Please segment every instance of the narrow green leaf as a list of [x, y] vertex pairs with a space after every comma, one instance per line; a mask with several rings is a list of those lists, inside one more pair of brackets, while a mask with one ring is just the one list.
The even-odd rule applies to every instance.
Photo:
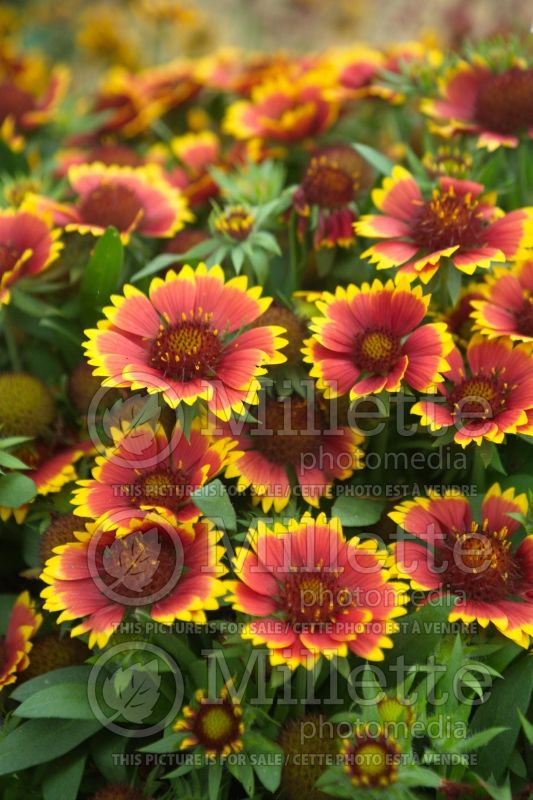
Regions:
[[354, 143], [353, 146], [358, 153], [372, 166], [380, 173], [384, 175], [390, 175], [394, 166], [394, 162], [383, 154], [371, 147], [361, 143]]
[[81, 749], [71, 753], [63, 757], [57, 765], [50, 765], [51, 773], [43, 780], [43, 800], [76, 800], [84, 771], [87, 754]]
[[156, 274], [167, 267], [177, 264], [181, 259], [181, 256], [176, 254], [168, 254], [164, 253], [158, 255], [142, 268], [133, 275], [130, 280], [134, 283], [142, 279]]
[[84, 720], [93, 720], [95, 717], [88, 700], [87, 689], [86, 685], [75, 683], [64, 683], [45, 688], [37, 692], [23, 702], [13, 713], [17, 716], [31, 718], [54, 718]]
[[100, 723], [94, 720], [57, 720], [52, 726], [48, 719], [32, 719], [19, 726], [13, 731], [0, 741], [0, 775], [5, 775], [53, 760], [72, 750], [100, 729]]
[[110, 296], [116, 289], [119, 283], [124, 254], [124, 250], [118, 231], [110, 226], [97, 242], [84, 272], [80, 288], [80, 293], [82, 317], [84, 324], [89, 325], [94, 323], [100, 315], [102, 308], [109, 300]]
[[374, 524], [380, 520], [384, 507], [384, 503], [382, 500], [359, 497], [354, 497], [349, 494], [339, 495], [333, 505], [331, 514], [340, 519], [342, 525], [350, 527], [360, 527]]

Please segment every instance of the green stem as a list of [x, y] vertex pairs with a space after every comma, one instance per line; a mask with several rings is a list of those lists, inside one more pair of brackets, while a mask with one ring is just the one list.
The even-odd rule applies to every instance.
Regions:
[[293, 688], [294, 696], [298, 703], [294, 707], [294, 713], [295, 717], [304, 716], [306, 708], [307, 688], [308, 677], [307, 670], [302, 666], [298, 666], [296, 669], [293, 680]]
[[478, 487], [480, 494], [483, 492], [485, 484], [485, 478], [486, 468], [482, 458], [481, 450], [481, 446], [476, 445], [472, 445], [474, 448], [471, 472], [471, 483], [477, 487]]
[[7, 310], [4, 310], [3, 317], [3, 330], [6, 343], [6, 346], [13, 371], [21, 371], [22, 366], [16, 343], [15, 333], [10, 319]]
[[449, 290], [448, 286], [449, 274], [449, 265], [447, 260], [443, 260], [439, 268], [440, 285], [439, 288], [439, 298], [440, 310], [443, 311], [448, 307], [449, 301]]

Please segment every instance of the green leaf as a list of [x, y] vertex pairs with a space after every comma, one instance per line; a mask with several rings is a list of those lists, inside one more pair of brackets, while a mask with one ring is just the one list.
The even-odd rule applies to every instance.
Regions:
[[0, 138], [0, 163], [2, 166], [2, 171], [14, 177], [20, 177], [29, 173], [29, 166], [25, 155], [21, 152], [17, 152], [11, 149], [6, 141], [2, 138]]
[[400, 768], [398, 777], [400, 782], [405, 786], [423, 787], [436, 788], [440, 786], [441, 782], [441, 777], [435, 772], [429, 769], [415, 765], [411, 766], [407, 765], [404, 767]]
[[76, 800], [84, 771], [87, 754], [82, 750], [77, 750], [64, 757], [55, 768], [51, 765], [52, 772], [44, 779], [42, 788], [43, 792], [43, 800]]
[[372, 166], [380, 173], [384, 175], [391, 175], [394, 165], [393, 161], [375, 149], [367, 145], [360, 143], [354, 143], [353, 146], [356, 151]]
[[448, 270], [447, 275], [448, 294], [450, 298], [452, 305], [456, 305], [461, 291], [462, 283], [462, 273], [456, 268], [453, 267]]
[[127, 737], [117, 735], [107, 730], [102, 730], [98, 735], [94, 736], [91, 742], [91, 755], [100, 773], [111, 783], [127, 783], [129, 768], [116, 757], [121, 755], [125, 752], [128, 741]]
[[101, 728], [100, 723], [95, 720], [59, 720], [51, 726], [50, 721], [46, 719], [32, 719], [19, 726], [0, 741], [0, 775], [5, 775], [53, 760], [71, 751]]
[[231, 502], [225, 486], [219, 479], [215, 479], [192, 494], [191, 498], [195, 504], [202, 512], [206, 516], [215, 522], [216, 525], [228, 530], [236, 530], [237, 526], [237, 521], [235, 511]]
[[118, 287], [123, 262], [124, 250], [118, 231], [110, 226], [98, 240], [83, 274], [80, 289], [81, 310], [83, 323], [88, 325], [93, 324], [99, 316], [103, 307], [109, 300], [111, 294]]
[[0, 467], [11, 469], [25, 470], [29, 468], [27, 464], [26, 464], [18, 458], [11, 454], [4, 451], [0, 450]]
[[255, 756], [253, 763], [254, 770], [264, 787], [271, 792], [276, 792], [280, 784], [284, 755], [283, 749], [277, 744], [258, 733], [254, 732], [246, 736], [245, 746], [246, 750]]
[[37, 493], [36, 483], [27, 476], [20, 473], [15, 472], [3, 475], [0, 479], [0, 505], [10, 508], [18, 508], [23, 505], [32, 501], [35, 497]]
[[521, 726], [520, 712], [525, 715], [529, 706], [532, 691], [533, 677], [533, 659], [527, 654], [511, 664], [504, 674], [504, 679], [495, 683], [487, 701], [478, 708], [472, 719], [472, 730], [484, 731], [496, 720], [508, 730], [499, 734], [479, 752], [477, 772], [487, 776], [492, 774], [496, 781], [501, 780], [505, 774], [509, 760], [519, 734]]
[[248, 797], [252, 796], [254, 792], [254, 772], [251, 764], [247, 762], [242, 763], [238, 762], [236, 763], [229, 761], [228, 766], [229, 772], [239, 781], [245, 790]]
[[331, 515], [339, 518], [342, 525], [350, 527], [360, 527], [375, 524], [381, 517], [385, 503], [381, 500], [359, 497], [354, 497], [347, 494], [339, 496], [333, 504]]
[[158, 255], [142, 268], [134, 274], [130, 279], [132, 283], [136, 282], [142, 279], [156, 274], [167, 267], [175, 265], [182, 259], [180, 255], [163, 253]]
[[95, 717], [88, 700], [86, 685], [78, 683], [63, 683], [42, 689], [29, 697], [15, 710], [14, 714], [21, 717], [32, 718], [54, 718], [84, 720], [94, 720]]
[[220, 796], [219, 790], [222, 777], [222, 763], [216, 762], [208, 766], [208, 800], [218, 800]]
[[502, 727], [492, 727], [474, 734], [468, 738], [462, 741], [456, 741], [454, 745], [459, 752], [470, 752], [484, 746], [494, 739], [498, 735], [508, 730], [508, 728]]
[[533, 724], [523, 715], [521, 711], [518, 711], [519, 717], [521, 721], [523, 730], [526, 736], [527, 740], [530, 745], [533, 745]]
[[57, 669], [35, 677], [17, 686], [11, 694], [11, 698], [21, 703], [36, 693], [57, 684], [75, 683], [86, 686], [88, 678], [92, 668], [88, 665], [80, 665]]

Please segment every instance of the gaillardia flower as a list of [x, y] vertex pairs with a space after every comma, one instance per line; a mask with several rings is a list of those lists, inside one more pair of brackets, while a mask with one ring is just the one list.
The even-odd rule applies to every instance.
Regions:
[[384, 658], [382, 648], [393, 647], [390, 635], [397, 630], [396, 617], [404, 613], [404, 584], [389, 581], [389, 572], [382, 567], [386, 554], [378, 551], [376, 540], [345, 539], [338, 519], [327, 520], [323, 513], [315, 520], [305, 514], [301, 521], [292, 520], [287, 527], [276, 522], [271, 531], [259, 520], [256, 532], [251, 537], [251, 548], [237, 550], [235, 561], [235, 573], [238, 580], [229, 583], [234, 609], [257, 618], [246, 624], [241, 636], [268, 648], [272, 665], [286, 663], [293, 669], [299, 665], [311, 668], [323, 653], [327, 658], [347, 656], [349, 650], [365, 659], [380, 660]]
[[397, 781], [401, 755], [401, 751], [398, 745], [391, 735], [383, 730], [376, 730], [375, 726], [362, 724], [355, 727], [354, 738], [343, 739], [341, 750], [343, 761], [343, 769], [353, 785], [371, 789], [382, 789]]
[[370, 214], [355, 223], [356, 232], [361, 236], [386, 240], [367, 249], [363, 254], [380, 269], [396, 267], [411, 280], [418, 276], [426, 284], [437, 271], [441, 260], [449, 258], [454, 267], [471, 276], [478, 267], [488, 268], [492, 262], [520, 258], [532, 241], [532, 209], [519, 209], [505, 214], [494, 206], [490, 197], [482, 194], [485, 188], [479, 183], [442, 176], [429, 198], [424, 197], [414, 177], [401, 166], [395, 166], [390, 177], [385, 178], [382, 188], [373, 190], [372, 197], [375, 206], [384, 214]]
[[455, 342], [461, 347], [466, 349], [473, 334], [474, 321], [472, 317], [472, 313], [474, 309], [473, 302], [483, 298], [482, 287], [481, 283], [471, 282], [462, 288], [455, 303], [437, 316], [446, 323], [451, 334]]
[[438, 387], [442, 397], [422, 400], [412, 407], [412, 413], [419, 415], [423, 424], [434, 430], [453, 425], [457, 428], [453, 439], [464, 447], [474, 440], [479, 446], [484, 438], [500, 444], [506, 433], [519, 433], [530, 434], [533, 428], [533, 357], [531, 344], [521, 344], [515, 347], [509, 339], [489, 340], [478, 335], [471, 340], [467, 350], [465, 364], [458, 350], [454, 349], [448, 356], [450, 367], [444, 374], [445, 383]]
[[293, 196], [293, 205], [301, 219], [300, 232], [303, 234], [313, 213], [316, 217], [315, 225], [311, 223], [314, 230], [314, 246], [318, 249], [325, 247], [350, 247], [355, 241], [353, 226], [356, 216], [355, 200], [360, 191], [368, 188], [371, 183], [371, 171], [367, 164], [352, 146], [341, 145], [330, 145], [319, 149], [313, 154], [300, 184]]
[[136, 232], [147, 237], [170, 237], [192, 219], [183, 196], [165, 180], [159, 168], [153, 164], [140, 167], [109, 166], [99, 163], [74, 165], [68, 172], [68, 180], [77, 197], [75, 204], [61, 204], [43, 197], [38, 198], [39, 206], [51, 211], [56, 224], [64, 227], [66, 231], [76, 231], [101, 236], [109, 226], [114, 226], [120, 233], [123, 241], [127, 242], [131, 233]]
[[328, 98], [323, 78], [310, 73], [291, 81], [287, 76], [281, 76], [254, 87], [251, 93], [251, 100], [238, 101], [229, 107], [223, 126], [224, 131], [238, 139], [258, 139], [289, 143], [316, 136], [328, 130], [336, 120], [338, 113], [338, 104]]
[[403, 578], [408, 578], [414, 588], [431, 591], [433, 596], [442, 593], [456, 594], [457, 598], [449, 617], [450, 622], [461, 620], [467, 624], [477, 621], [484, 629], [491, 621], [500, 632], [522, 647], [528, 647], [529, 637], [533, 635], [533, 536], [526, 536], [517, 547], [511, 539], [521, 525], [511, 514], [527, 514], [527, 503], [525, 494], [516, 496], [513, 487], [503, 491], [494, 483], [482, 501], [480, 522], [474, 521], [470, 504], [464, 496], [456, 491], [441, 495], [434, 493], [401, 504], [389, 515], [399, 526], [420, 541], [401, 541], [394, 545], [395, 571]]
[[55, 548], [56, 555], [48, 560], [40, 578], [49, 585], [42, 592], [47, 611], [60, 612], [59, 622], [83, 619], [70, 633], [74, 636], [89, 632], [89, 647], [104, 647], [129, 610], [136, 608], [149, 609], [152, 619], [167, 625], [177, 619], [202, 623], [206, 621], [205, 611], [219, 608], [217, 598], [226, 592], [220, 579], [226, 569], [219, 563], [224, 550], [217, 544], [221, 536], [209, 521], [171, 525], [163, 518], [153, 512], [138, 512], [137, 518], [133, 518], [129, 532], [120, 537], [111, 531], [105, 531], [96, 523], [89, 523], [84, 531], [75, 532], [76, 540]]
[[245, 728], [242, 718], [242, 710], [240, 702], [237, 697], [231, 695], [226, 685], [214, 700], [207, 697], [205, 691], [200, 689], [195, 693], [193, 703], [182, 708], [181, 717], [174, 723], [173, 730], [183, 735], [178, 748], [182, 750], [199, 747], [207, 757], [226, 757], [243, 749], [243, 743], [242, 738]]
[[217, 475], [226, 463], [228, 450], [233, 444], [228, 438], [215, 441], [202, 431], [202, 423], [196, 420], [187, 438], [178, 424], [169, 437], [160, 424], [155, 431], [149, 423], [137, 426], [118, 438], [115, 446], [108, 449], [104, 455], [96, 457], [96, 465], [89, 480], [80, 480], [72, 500], [77, 507], [75, 513], [80, 516], [99, 520], [99, 525], [106, 530], [118, 528], [120, 532], [127, 532], [130, 525], [129, 510], [136, 515], [139, 509], [144, 511], [155, 510], [172, 524], [198, 519], [201, 514], [190, 495]]
[[420, 325], [426, 314], [430, 296], [423, 296], [421, 287], [410, 288], [406, 283], [395, 284], [390, 280], [384, 285], [376, 279], [372, 284], [364, 283], [360, 286], [337, 287], [334, 295], [326, 292], [316, 304], [324, 316], [313, 318], [310, 328], [314, 333], [303, 348], [304, 360], [314, 365], [310, 372], [327, 398], [350, 393], [351, 399], [382, 391], [398, 391], [404, 382], [418, 391], [428, 391], [435, 383], [443, 380], [441, 374], [448, 367], [445, 357], [452, 347], [451, 338], [443, 323]]
[[7, 121], [11, 121], [17, 131], [25, 132], [33, 130], [49, 122], [53, 116], [65, 95], [69, 80], [69, 74], [66, 68], [62, 66], [56, 66], [53, 70], [37, 68], [40, 75], [33, 69], [26, 70], [20, 66], [0, 80], [0, 126]]
[[320, 498], [329, 494], [334, 479], [343, 480], [349, 478], [355, 469], [363, 468], [363, 452], [358, 446], [364, 438], [349, 427], [333, 427], [326, 403], [316, 396], [308, 401], [295, 393], [283, 399], [267, 398], [257, 411], [258, 423], [247, 423], [242, 432], [235, 436], [237, 450], [229, 455], [229, 464], [225, 473], [227, 478], [237, 478], [237, 490], [242, 491], [251, 486], [255, 502], [260, 502], [265, 513], [273, 507], [278, 512], [288, 504], [291, 494], [291, 472], [294, 471], [302, 499], [318, 507]]
[[0, 638], [0, 690], [16, 681], [19, 674], [28, 667], [29, 663], [28, 655], [32, 647], [32, 639], [42, 623], [42, 616], [36, 612], [35, 603], [31, 600], [28, 592], [23, 592], [17, 599], [11, 611], [5, 635]]
[[474, 64], [462, 61], [447, 72], [441, 82], [441, 99], [426, 99], [422, 104], [422, 111], [437, 120], [434, 130], [444, 136], [451, 136], [457, 133], [471, 133], [477, 135], [477, 145], [492, 151], [500, 146], [517, 147], [521, 135], [533, 137], [533, 69], [516, 65], [498, 73], [493, 71], [490, 67], [479, 60]]
[[0, 209], [0, 303], [8, 303], [10, 299], [10, 288], [22, 278], [36, 275], [40, 273], [56, 260], [63, 245], [58, 241], [61, 231], [52, 229], [50, 215], [38, 214], [30, 204], [24, 204], [20, 209]]
[[475, 321], [475, 327], [488, 337], [507, 336], [512, 340], [529, 342], [533, 341], [533, 260], [529, 260], [515, 266], [510, 270], [504, 268], [496, 269], [487, 279], [484, 287], [480, 287], [483, 295], [472, 302], [473, 309], [472, 316]]
[[[65, 485], [76, 480], [77, 474], [75, 464], [94, 449], [91, 441], [82, 441], [62, 447], [58, 447], [57, 443], [44, 440], [38, 440], [25, 445], [16, 451], [16, 456], [28, 466], [27, 476], [35, 483], [36, 491], [36, 496], [44, 496], [61, 491]], [[16, 508], [5, 506], [0, 506], [0, 520], [5, 521], [13, 514], [17, 523], [23, 523], [30, 508], [30, 504], [24, 504]]]
[[152, 394], [161, 392], [170, 407], [176, 407], [182, 402], [192, 405], [199, 397], [205, 399], [211, 412], [223, 419], [230, 419], [232, 409], [244, 414], [244, 403], [258, 403], [259, 376], [266, 373], [265, 365], [284, 362], [284, 356], [278, 351], [287, 341], [278, 337], [284, 329], [274, 326], [257, 327], [239, 332], [242, 328], [250, 326], [269, 306], [271, 298], [261, 298], [261, 287], [247, 288], [247, 278], [240, 276], [225, 283], [223, 269], [218, 265], [209, 269], [202, 263], [194, 270], [186, 264], [178, 274], [168, 271], [165, 279], [155, 278], [151, 283], [148, 297], [132, 286], [126, 284], [123, 296], [112, 296], [113, 306], [104, 309], [105, 319], [98, 324], [98, 328], [87, 332], [89, 339], [85, 344], [89, 363], [97, 368], [93, 374], [107, 378], [102, 385], [147, 390]]
[[205, 203], [211, 198], [216, 196], [219, 191], [218, 185], [210, 173], [210, 168], [218, 164], [221, 159], [221, 142], [217, 135], [210, 131], [203, 131], [197, 134], [189, 133], [172, 139], [169, 146], [174, 156], [179, 159], [180, 164], [170, 171], [168, 177], [170, 183], [180, 189], [190, 204], [194, 206]]

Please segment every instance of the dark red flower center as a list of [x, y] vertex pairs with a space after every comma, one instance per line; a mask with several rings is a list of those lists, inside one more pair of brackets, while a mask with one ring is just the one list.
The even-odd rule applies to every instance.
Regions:
[[524, 301], [522, 308], [516, 313], [516, 323], [518, 332], [529, 337], [533, 337], [533, 296], [528, 296]]
[[173, 471], [169, 469], [157, 469], [151, 472], [140, 475], [136, 482], [132, 496], [132, 502], [138, 506], [161, 506], [177, 512], [183, 505], [192, 490], [188, 483], [188, 475], [181, 470]]
[[314, 155], [307, 169], [301, 184], [301, 188], [306, 200], [309, 204], [332, 209], [345, 206], [354, 200], [355, 194], [368, 177], [369, 171], [364, 162], [352, 147], [334, 146], [325, 148]]
[[356, 366], [363, 371], [372, 374], [386, 374], [395, 366], [402, 353], [401, 339], [386, 328], [377, 328], [356, 335], [353, 355]]
[[78, 208], [82, 222], [104, 228], [111, 226], [122, 232], [129, 231], [143, 212], [143, 205], [134, 191], [125, 185], [117, 183], [102, 183], [81, 199]]
[[17, 262], [21, 254], [20, 252], [8, 243], [6, 244], [0, 243], [0, 275], [1, 275], [13, 269]]
[[302, 457], [309, 454], [317, 454], [321, 445], [323, 432], [328, 429], [324, 413], [317, 406], [316, 402], [310, 403], [295, 394], [283, 400], [271, 398], [267, 400], [264, 407], [259, 413], [260, 418], [257, 425], [249, 431], [254, 447], [266, 456], [269, 461], [279, 464], [301, 465]]
[[347, 589], [339, 585], [339, 573], [334, 571], [326, 572], [319, 569], [315, 571], [295, 571], [284, 578], [281, 588], [281, 601], [291, 622], [308, 626], [312, 631], [324, 624], [335, 622], [338, 617], [353, 605], [352, 593]]
[[165, 376], [182, 381], [214, 377], [218, 363], [222, 353], [222, 342], [218, 331], [212, 329], [208, 322], [192, 320], [177, 323], [164, 328], [152, 343], [150, 354], [150, 363], [163, 372]]
[[496, 375], [485, 375], [481, 373], [468, 379], [453, 388], [448, 397], [449, 406], [457, 422], [461, 422], [467, 428], [483, 425], [488, 420], [492, 419], [505, 408], [508, 393], [510, 387]]
[[11, 82], [5, 81], [0, 84], [0, 124], [8, 117], [12, 117], [18, 123], [23, 115], [34, 108], [35, 103], [31, 94], [23, 90]]
[[240, 739], [240, 708], [227, 699], [221, 702], [203, 702], [197, 712], [193, 725], [193, 731], [199, 743], [207, 750], [221, 753], [225, 748], [229, 748]]
[[432, 198], [421, 203], [415, 217], [412, 227], [412, 238], [419, 248], [431, 251], [439, 250], [458, 245], [465, 247], [474, 247], [483, 243], [484, 224], [482, 215], [479, 209], [479, 202], [469, 194], [458, 194], [452, 185], [446, 191], [434, 190]]
[[521, 565], [512, 552], [507, 529], [496, 532], [487, 529], [479, 530], [478, 523], [472, 523], [470, 531], [464, 532], [452, 532], [443, 547], [437, 549], [435, 559], [437, 569], [445, 568], [443, 575], [443, 583], [449, 591], [463, 594], [469, 599], [485, 601], [494, 601], [519, 592], [522, 580], [522, 572]]
[[496, 74], [488, 78], [481, 87], [476, 100], [475, 115], [476, 122], [484, 129], [505, 135], [515, 134], [533, 126], [533, 69], [522, 70], [516, 67], [500, 74]]
[[153, 596], [167, 589], [169, 593], [174, 587], [181, 573], [181, 566], [178, 562], [179, 552], [169, 534], [163, 527], [153, 526], [143, 531], [137, 531], [122, 537], [102, 536], [95, 553], [95, 565], [97, 573], [105, 586], [112, 591], [115, 596], [137, 600], [139, 605], [153, 602]]
[[356, 739], [346, 741], [342, 749], [344, 765], [344, 770], [353, 784], [369, 788], [373, 787], [384, 788], [397, 780], [398, 766], [400, 762], [400, 749], [393, 740], [382, 734], [373, 735], [365, 732], [356, 735]]

